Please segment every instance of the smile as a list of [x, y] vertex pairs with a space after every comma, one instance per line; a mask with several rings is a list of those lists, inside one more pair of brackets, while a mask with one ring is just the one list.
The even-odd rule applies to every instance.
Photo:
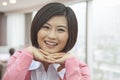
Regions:
[[45, 40], [45, 44], [51, 46], [56, 46], [58, 44], [56, 42], [46, 41]]

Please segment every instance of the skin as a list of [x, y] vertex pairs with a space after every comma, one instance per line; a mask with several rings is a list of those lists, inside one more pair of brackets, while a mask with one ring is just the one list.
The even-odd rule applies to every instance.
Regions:
[[64, 48], [68, 40], [68, 28], [67, 21], [65, 17], [66, 16], [55, 16], [53, 17], [43, 25], [41, 29], [39, 31], [37, 36], [38, 40], [37, 38], [38, 43], [42, 50], [46, 51], [50, 53], [54, 53], [59, 52]]
[[35, 60], [39, 61], [43, 64], [46, 71], [47, 71], [49, 64], [54, 63], [62, 64], [61, 65], [58, 69], [59, 72], [63, 67], [64, 69], [64, 63], [66, 59], [72, 56], [73, 55], [63, 53], [63, 52], [60, 51], [63, 50], [68, 40], [68, 27], [67, 20], [65, 16], [55, 16], [53, 17], [45, 23], [42, 27], [38, 32], [37, 36], [37, 40], [40, 48], [38, 49], [32, 46], [27, 47], [26, 50], [30, 52], [33, 56]]

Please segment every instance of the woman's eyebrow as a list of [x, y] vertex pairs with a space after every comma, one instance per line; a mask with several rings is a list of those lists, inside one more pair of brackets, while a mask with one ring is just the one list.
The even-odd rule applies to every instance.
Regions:
[[[61, 25], [58, 25], [58, 27], [62, 27], [68, 29], [68, 26], [63, 24], [59, 24]], [[47, 25], [52, 26], [50, 23], [47, 22], [43, 25]]]
[[44, 25], [48, 25], [50, 26], [52, 25], [46, 22]]
[[69, 28], [65, 25], [58, 25], [58, 27], [62, 27], [67, 29]]

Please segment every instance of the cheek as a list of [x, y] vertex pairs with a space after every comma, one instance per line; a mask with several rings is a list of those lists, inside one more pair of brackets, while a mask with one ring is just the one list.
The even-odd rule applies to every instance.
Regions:
[[63, 42], [65, 46], [68, 40], [68, 34], [64, 34], [66, 35], [62, 35], [61, 38], [60, 37], [62, 44]]
[[37, 40], [39, 44], [39, 40], [40, 41], [44, 38], [45, 34], [41, 31], [39, 31], [37, 35]]
[[41, 37], [41, 35], [40, 30], [37, 35], [37, 39], [38, 41]]

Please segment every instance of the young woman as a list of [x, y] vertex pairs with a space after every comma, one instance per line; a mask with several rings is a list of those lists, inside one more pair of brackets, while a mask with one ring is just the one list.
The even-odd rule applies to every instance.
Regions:
[[84, 63], [75, 58], [74, 56], [67, 52], [72, 49], [75, 43], [77, 38], [78, 26], [76, 17], [72, 9], [68, 7], [67, 8], [64, 4], [58, 3], [49, 3], [40, 9], [35, 16], [32, 23], [31, 28], [31, 38], [32, 46], [30, 46], [26, 48], [19, 51], [16, 51], [9, 61], [8, 64], [7, 68], [2, 80], [90, 80], [90, 75], [89, 71], [88, 66]]

